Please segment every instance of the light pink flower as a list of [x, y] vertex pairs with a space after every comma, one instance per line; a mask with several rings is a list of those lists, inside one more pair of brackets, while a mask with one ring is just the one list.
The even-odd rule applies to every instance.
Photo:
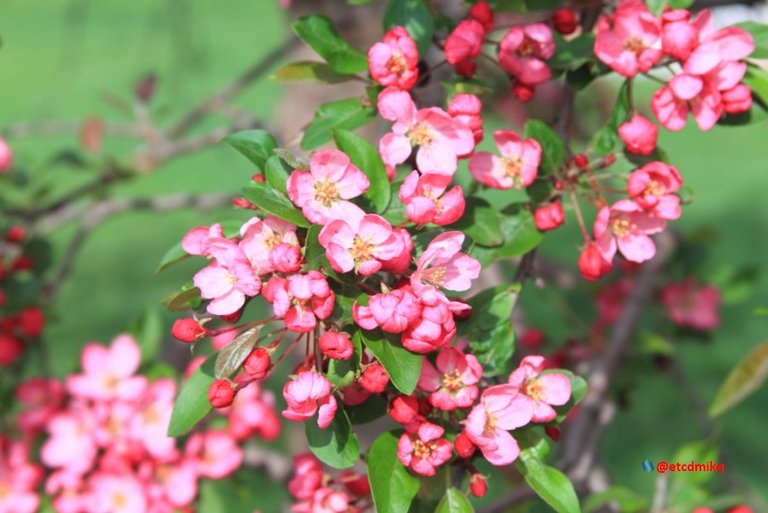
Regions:
[[449, 411], [459, 408], [469, 408], [478, 397], [478, 388], [476, 384], [482, 377], [482, 368], [476, 357], [470, 354], [465, 354], [460, 350], [454, 347], [447, 347], [440, 351], [436, 359], [436, 369], [428, 359], [424, 358], [418, 385], [422, 390], [430, 392], [429, 401], [435, 407], [444, 411]]
[[752, 35], [742, 28], [733, 26], [714, 31], [712, 24], [711, 13], [709, 10], [703, 10], [692, 23], [698, 28], [698, 44], [685, 61], [683, 68], [686, 74], [703, 75], [711, 72], [725, 64], [741, 60], [747, 57], [754, 51], [755, 45]]
[[627, 77], [633, 77], [639, 72], [645, 72], [651, 69], [662, 57], [661, 44], [661, 25], [659, 20], [651, 14], [645, 4], [638, 0], [627, 0], [620, 4], [613, 15], [602, 17], [598, 22], [594, 50], [596, 56], [613, 70]]
[[198, 477], [194, 460], [183, 459], [170, 463], [163, 463], [145, 462], [140, 469], [140, 474], [149, 473], [145, 487], [151, 502], [151, 506], [158, 509], [158, 513], [163, 512], [163, 505], [172, 511], [176, 509], [182, 509], [192, 504], [198, 493], [197, 481]]
[[128, 400], [137, 399], [144, 391], [147, 383], [145, 377], [134, 375], [140, 365], [141, 355], [138, 345], [134, 339], [128, 334], [123, 334], [116, 337], [108, 348], [98, 344], [87, 344], [82, 353], [81, 362], [84, 373], [68, 376], [66, 383], [68, 391], [75, 396], [95, 400], [112, 400], [117, 399]]
[[23, 443], [12, 441], [0, 435], [0, 513], [35, 513], [38, 509], [40, 501], [37, 492], [37, 488], [43, 475], [42, 468], [30, 462], [28, 451]]
[[[457, 121], [473, 132], [475, 144], [479, 144], [483, 137], [482, 103], [476, 95], [470, 94], [456, 94], [448, 105], [447, 112]], [[463, 157], [467, 155], [457, 155]]]
[[517, 369], [510, 374], [508, 383], [516, 387], [521, 395], [531, 400], [533, 411], [532, 422], [550, 422], [556, 418], [557, 413], [552, 406], [561, 406], [567, 403], [571, 395], [571, 383], [565, 374], [553, 372], [542, 374], [545, 367], [545, 358], [541, 356], [526, 356], [521, 362]]
[[658, 127], [643, 116], [635, 113], [629, 120], [621, 125], [618, 129], [618, 133], [624, 143], [626, 150], [631, 153], [644, 155], [648, 155], [652, 153], [656, 147], [658, 132]]
[[432, 223], [442, 226], [454, 223], [464, 214], [465, 201], [462, 189], [457, 185], [445, 192], [451, 181], [451, 176], [432, 174], [420, 175], [418, 171], [414, 171], [406, 177], [401, 187], [399, 193], [400, 200], [405, 204], [407, 217], [411, 221], [418, 224]]
[[461, 20], [447, 38], [444, 47], [446, 61], [455, 67], [457, 74], [466, 77], [470, 77], [475, 74], [476, 68], [475, 60], [481, 54], [486, 31], [481, 23], [473, 19]]
[[199, 226], [188, 231], [183, 238], [181, 242], [182, 249], [187, 253], [191, 255], [209, 256], [208, 249], [208, 242], [212, 240], [224, 238], [221, 224], [217, 223], [209, 227], [205, 226]]
[[338, 272], [343, 273], [354, 271], [362, 275], [369, 275], [378, 272], [382, 266], [382, 261], [392, 259], [398, 256], [403, 250], [402, 242], [394, 233], [390, 224], [383, 217], [373, 214], [367, 214], [356, 219], [336, 220], [331, 222], [324, 226], [319, 235], [319, 242], [325, 248], [327, 257], [333, 269]]
[[404, 466], [411, 468], [417, 474], [428, 476], [433, 476], [436, 472], [436, 468], [445, 463], [452, 457], [452, 445], [447, 439], [443, 438], [444, 428], [426, 421], [421, 421], [415, 426], [406, 426], [406, 433], [402, 434], [398, 442], [398, 457]]
[[328, 285], [326, 278], [318, 271], [312, 270], [306, 273], [290, 275], [287, 279], [279, 276], [273, 276], [265, 286], [263, 292], [264, 298], [272, 304], [274, 315], [278, 318], [283, 318], [287, 328], [292, 331], [302, 333], [310, 331], [316, 326], [318, 318], [323, 319], [327, 318], [333, 309], [335, 301], [335, 295]]
[[449, 302], [445, 297], [440, 298], [439, 294], [429, 299], [435, 300], [434, 304], [424, 304], [421, 313], [421, 317], [409, 325], [402, 335], [401, 342], [406, 349], [416, 353], [425, 354], [433, 351], [450, 343], [457, 331], [454, 319], [454, 314], [459, 312], [460, 305], [467, 306], [456, 302]]
[[645, 211], [636, 203], [630, 200], [620, 200], [610, 207], [603, 207], [598, 211], [593, 230], [597, 247], [606, 261], [611, 262], [618, 249], [627, 260], [639, 263], [643, 262], [653, 257], [655, 253], [655, 245], [649, 235], [662, 231], [665, 227], [665, 221]]
[[294, 513], [348, 513], [357, 511], [350, 506], [350, 498], [346, 492], [337, 490], [328, 486], [324, 486], [314, 491], [312, 497], [305, 501], [294, 505], [290, 510]]
[[246, 297], [253, 297], [259, 293], [261, 286], [261, 281], [248, 260], [235, 242], [228, 239], [217, 239], [208, 242], [208, 251], [215, 258], [215, 262], [197, 272], [193, 278], [194, 285], [200, 289], [201, 297], [205, 299], [212, 299], [206, 308], [209, 313], [217, 315], [229, 315], [238, 311], [245, 303]]
[[147, 509], [147, 499], [142, 484], [133, 476], [125, 474], [121, 475], [116, 475], [105, 473], [99, 473], [89, 478], [89, 486], [91, 490], [89, 501], [90, 506], [88, 511], [94, 513], [145, 513]]
[[678, 60], [685, 61], [691, 54], [698, 44], [699, 34], [700, 27], [690, 22], [691, 13], [686, 9], [677, 9], [664, 12], [661, 17], [662, 23], [662, 49], [664, 53]]
[[354, 302], [352, 311], [354, 321], [364, 329], [371, 330], [381, 327], [383, 331], [390, 333], [401, 333], [406, 330], [408, 326], [419, 318], [422, 312], [422, 306], [418, 299], [413, 293], [410, 286], [404, 286], [385, 293], [376, 294], [370, 297], [368, 306], [359, 305], [358, 301]]
[[[708, 76], [702, 77], [681, 73], [673, 77], [669, 83], [654, 93], [651, 100], [651, 107], [654, 114], [661, 124], [671, 131], [679, 131], [686, 125], [688, 113], [692, 113], [699, 128], [704, 131], [711, 129], [716, 123], [724, 111], [717, 80]], [[730, 67], [724, 71], [735, 75], [728, 78], [726, 84], [735, 86], [743, 75], [743, 69], [739, 75], [739, 70]]]
[[659, 161], [653, 161], [632, 172], [628, 180], [627, 193], [637, 204], [660, 219], [671, 220], [679, 218], [681, 214], [680, 205], [680, 197], [674, 194], [682, 187], [682, 178], [676, 168]]
[[225, 431], [212, 429], [201, 433], [195, 433], [189, 438], [185, 447], [185, 454], [187, 458], [194, 462], [196, 471], [200, 476], [212, 479], [220, 479], [233, 473], [239, 468], [243, 460], [243, 451], [237, 444], [234, 438]]
[[82, 407], [74, 408], [70, 407], [71, 411], [57, 415], [52, 419], [47, 428], [49, 438], [42, 444], [40, 455], [41, 460], [46, 466], [54, 468], [63, 468], [69, 472], [80, 474], [84, 473], [91, 468], [98, 451], [94, 434], [97, 424], [92, 412]]
[[469, 161], [469, 169], [475, 179], [489, 187], [501, 189], [509, 189], [516, 186], [521, 187], [530, 185], [536, 178], [541, 160], [542, 148], [536, 139], [522, 139], [512, 131], [504, 130], [494, 131], [494, 139], [502, 157], [488, 152], [476, 152]]
[[300, 253], [300, 249], [296, 235], [296, 226], [269, 214], [263, 220], [257, 217], [252, 218], [242, 226], [240, 231], [242, 238], [239, 247], [252, 266], [256, 273], [262, 275], [276, 271], [287, 254], [279, 250], [286, 247], [293, 248]]
[[551, 71], [545, 61], [552, 57], [555, 51], [555, 44], [551, 30], [548, 25], [541, 23], [535, 23], [519, 27], [512, 27], [500, 42], [498, 58], [500, 66], [520, 82], [529, 86], [534, 86], [547, 81], [551, 78]]
[[484, 457], [492, 464], [498, 466], [509, 465], [519, 456], [519, 447], [516, 441], [508, 431], [524, 426], [531, 421], [533, 414], [533, 407], [530, 400], [518, 393], [517, 389], [511, 385], [498, 385], [486, 389], [481, 396], [480, 403], [471, 410], [465, 422], [465, 432], [469, 438], [481, 451]]
[[382, 41], [376, 43], [368, 50], [368, 62], [371, 75], [376, 82], [384, 86], [394, 86], [404, 90], [412, 88], [418, 79], [418, 64], [419, 58], [417, 46], [405, 28], [397, 26], [389, 30], [385, 35]]
[[245, 440], [257, 436], [268, 442], [273, 441], [280, 435], [281, 429], [280, 419], [275, 410], [275, 401], [273, 393], [268, 390], [262, 390], [258, 383], [252, 383], [239, 390], [233, 404], [226, 412], [228, 419], [227, 430], [236, 440]]
[[288, 486], [289, 493], [297, 499], [307, 499], [313, 496], [315, 491], [321, 488], [324, 474], [322, 464], [311, 453], [297, 454], [293, 458], [294, 477], [289, 481]]
[[0, 138], [0, 173], [4, 173], [10, 170], [13, 162], [13, 153], [10, 147], [4, 139]]
[[287, 183], [288, 196], [302, 211], [309, 221], [316, 224], [325, 224], [336, 219], [360, 218], [362, 210], [348, 200], [363, 194], [370, 185], [368, 178], [357, 167], [352, 164], [348, 156], [338, 150], [321, 150], [313, 154], [310, 161], [310, 170], [295, 170], [289, 177]]
[[677, 325], [690, 327], [702, 331], [709, 331], [715, 329], [719, 324], [720, 292], [716, 287], [707, 285], [697, 286], [692, 277], [681, 282], [668, 284], [661, 292], [661, 300], [664, 305], [671, 320]]
[[378, 103], [379, 113], [383, 118], [394, 122], [391, 131], [380, 140], [379, 151], [392, 179], [396, 166], [406, 161], [412, 151], [412, 146], [418, 146], [416, 161], [418, 169], [423, 173], [432, 173], [452, 176], [456, 172], [458, 156], [470, 154], [474, 147], [474, 138], [470, 130], [452, 118], [448, 113], [437, 107], [417, 109], [410, 95], [393, 87], [388, 87], [379, 94]]
[[394, 274], [403, 274], [407, 272], [410, 267], [411, 263], [414, 246], [412, 238], [407, 229], [403, 228], [393, 228], [393, 234], [402, 246], [402, 250], [393, 258], [381, 261], [382, 265], [380, 270]]
[[176, 383], [170, 379], [157, 379], [150, 384], [141, 400], [141, 404], [130, 419], [130, 430], [131, 438], [141, 442], [151, 456], [159, 460], [166, 461], [173, 459], [176, 455], [175, 439], [167, 435], [168, 428], [176, 394]]
[[418, 260], [417, 267], [411, 277], [411, 285], [415, 294], [425, 303], [432, 304], [444, 296], [436, 287], [444, 288], [453, 291], [467, 291], [471, 286], [471, 281], [478, 277], [481, 267], [480, 262], [460, 251], [465, 237], [462, 232], [450, 231], [439, 235], [432, 240]]
[[15, 395], [17, 401], [26, 407], [18, 415], [18, 424], [23, 432], [35, 434], [44, 428], [53, 417], [62, 407], [64, 399], [64, 388], [61, 382], [55, 379], [41, 378], [32, 378], [24, 381], [17, 387]]
[[283, 394], [288, 408], [281, 413], [286, 419], [297, 422], [303, 422], [311, 418], [318, 412], [318, 426], [322, 429], [326, 429], [332, 421], [337, 409], [337, 402], [331, 391], [331, 383], [322, 375], [314, 372], [306, 371], [300, 373], [295, 380], [289, 381], [284, 385]]

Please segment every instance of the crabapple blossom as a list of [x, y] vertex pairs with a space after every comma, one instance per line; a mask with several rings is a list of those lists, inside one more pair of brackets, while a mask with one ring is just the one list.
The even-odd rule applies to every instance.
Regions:
[[343, 273], [354, 271], [362, 275], [369, 275], [377, 272], [382, 268], [382, 261], [394, 259], [401, 253], [403, 248], [401, 240], [395, 235], [391, 225], [383, 218], [375, 214], [366, 214], [361, 217], [343, 220], [339, 219], [326, 224], [320, 232], [318, 238], [321, 245], [325, 248], [327, 257], [333, 269], [338, 272]]
[[743, 84], [739, 84], [730, 89], [720, 92], [724, 112], [731, 114], [736, 114], [749, 111], [752, 105], [752, 94], [750, 88]]
[[130, 400], [138, 398], [145, 390], [147, 382], [145, 377], [134, 375], [139, 367], [141, 356], [139, 348], [135, 340], [129, 334], [123, 334], [116, 337], [109, 348], [93, 343], [87, 345], [82, 352], [81, 361], [84, 373], [68, 376], [66, 383], [67, 389], [70, 394], [87, 399], [100, 400], [111, 400], [115, 399]]
[[414, 322], [409, 325], [402, 335], [401, 342], [404, 347], [415, 353], [425, 354], [433, 351], [449, 343], [455, 335], [457, 330], [454, 319], [454, 313], [452, 309], [458, 308], [445, 300], [438, 300], [432, 304], [425, 304], [422, 309], [421, 316]]
[[177, 319], [174, 323], [171, 332], [175, 338], [183, 342], [192, 343], [204, 337], [207, 331], [201, 324], [199, 321], [193, 318], [187, 318], [183, 319]]
[[190, 255], [205, 256], [209, 256], [208, 249], [208, 245], [209, 241], [224, 238], [223, 230], [219, 223], [215, 223], [209, 227], [205, 226], [196, 227], [188, 231], [182, 239], [181, 244], [183, 250]]
[[322, 486], [324, 475], [323, 469], [321, 464], [312, 454], [307, 453], [295, 455], [293, 459], [293, 467], [295, 474], [288, 484], [289, 493], [297, 499], [308, 499]]
[[59, 380], [46, 378], [32, 378], [21, 382], [16, 389], [15, 396], [18, 402], [26, 406], [18, 415], [18, 424], [23, 433], [36, 433], [44, 429], [61, 408], [65, 397], [65, 390]]
[[576, 31], [579, 25], [576, 15], [572, 9], [565, 7], [560, 7], [553, 12], [550, 18], [554, 29], [559, 33], [563, 35], [568, 35]]
[[679, 196], [673, 194], [682, 187], [682, 179], [676, 168], [659, 161], [653, 161], [632, 172], [628, 180], [627, 191], [630, 198], [635, 201], [637, 205], [650, 212], [660, 219], [673, 220], [679, 218], [681, 214]]
[[541, 160], [542, 150], [540, 144], [534, 139], [522, 139], [514, 132], [507, 130], [496, 130], [494, 134], [494, 139], [499, 150], [501, 157], [489, 152], [477, 152], [471, 158], [469, 164], [470, 171], [475, 179], [489, 187], [501, 189], [509, 189], [516, 186], [520, 187], [529, 185], [535, 180]]
[[318, 413], [318, 426], [322, 429], [326, 429], [331, 423], [337, 410], [337, 402], [331, 391], [331, 383], [322, 375], [314, 372], [307, 371], [299, 373], [296, 379], [286, 383], [283, 389], [283, 394], [288, 408], [281, 413], [286, 419], [297, 422], [304, 422]]
[[251, 379], [259, 381], [265, 379], [269, 372], [271, 364], [270, 354], [268, 350], [262, 347], [255, 347], [243, 362], [243, 369], [246, 375]]
[[481, 498], [485, 496], [487, 492], [487, 483], [486, 478], [482, 475], [478, 473], [472, 473], [470, 480], [470, 491], [472, 495], [476, 497]]
[[537, 229], [541, 231], [546, 231], [555, 229], [561, 225], [564, 221], [564, 214], [560, 199], [553, 202], [539, 207], [534, 211], [534, 222]]
[[368, 60], [369, 70], [374, 81], [384, 86], [394, 86], [404, 90], [412, 88], [416, 83], [419, 75], [418, 68], [419, 55], [416, 44], [406, 29], [400, 25], [388, 30], [382, 41], [376, 43], [368, 50]]
[[377, 363], [365, 367], [358, 381], [365, 390], [373, 394], [378, 394], [384, 391], [389, 382], [389, 375], [382, 365]]
[[[475, 144], [479, 144], [483, 137], [482, 103], [476, 95], [470, 94], [456, 94], [448, 105], [447, 112], [457, 121], [461, 123], [473, 133]], [[467, 155], [457, 155], [463, 157]]]
[[447, 439], [443, 438], [444, 428], [426, 421], [417, 422], [417, 426], [406, 427], [406, 432], [402, 434], [398, 442], [397, 451], [398, 457], [404, 466], [408, 467], [416, 473], [425, 476], [433, 476], [436, 472], [436, 468], [450, 460], [452, 453], [452, 445]]
[[370, 296], [368, 306], [359, 305], [355, 300], [352, 312], [355, 323], [367, 330], [372, 330], [380, 326], [383, 331], [390, 333], [402, 333], [414, 322], [420, 318], [423, 308], [417, 297], [412, 291], [410, 286], [404, 286], [386, 293], [377, 294]]
[[641, 0], [626, 0], [620, 4], [612, 15], [601, 17], [597, 24], [597, 34], [594, 46], [594, 54], [605, 64], [618, 73], [629, 78], [633, 77], [639, 72], [646, 72], [659, 62], [662, 56], [661, 45], [661, 23], [648, 9]]
[[[654, 114], [661, 124], [671, 131], [681, 130], [686, 125], [688, 113], [691, 112], [699, 128], [703, 131], [710, 130], [725, 111], [719, 93], [719, 79], [707, 76], [695, 76], [682, 73], [675, 76], [664, 86], [654, 93], [651, 100], [651, 107]], [[740, 75], [736, 69], [737, 74], [727, 78], [726, 85], [735, 86], [743, 75], [743, 69]]]
[[697, 286], [692, 277], [680, 282], [668, 284], [661, 292], [661, 301], [667, 309], [667, 314], [674, 323], [680, 326], [687, 327], [702, 331], [710, 331], [716, 328], [719, 323], [720, 291], [715, 287], [705, 285]]
[[142, 484], [135, 477], [126, 474], [118, 475], [104, 472], [95, 475], [89, 479], [89, 484], [92, 491], [88, 502], [91, 506], [92, 513], [140, 513], [147, 510], [147, 503]]
[[23, 346], [20, 340], [16, 337], [0, 334], [0, 367], [5, 367], [13, 364], [21, 354], [23, 350]]
[[487, 1], [488, 0], [480, 0], [470, 7], [469, 14], [471, 18], [481, 23], [486, 31], [492, 31], [494, 24], [494, 14]]
[[352, 164], [348, 156], [338, 150], [322, 150], [314, 153], [310, 161], [310, 170], [296, 170], [292, 172], [287, 181], [288, 196], [295, 205], [300, 208], [309, 221], [318, 224], [325, 224], [335, 219], [348, 220], [362, 217], [363, 211], [349, 200], [363, 194], [370, 186], [369, 180], [357, 167]]
[[500, 66], [519, 82], [529, 86], [534, 86], [547, 81], [551, 78], [551, 71], [545, 61], [552, 57], [556, 48], [551, 29], [544, 23], [533, 23], [528, 25], [511, 27], [500, 43], [498, 57]]
[[486, 32], [486, 30], [479, 21], [472, 19], [467, 19], [460, 22], [448, 36], [445, 42], [444, 48], [446, 61], [455, 67], [457, 74], [465, 77], [469, 77], [473, 76], [476, 70], [476, 65], [475, 61], [481, 53]]
[[459, 432], [454, 441], [454, 447], [458, 455], [462, 458], [470, 458], [474, 454], [476, 450], [476, 446], [472, 442], [466, 432]]
[[312, 270], [303, 274], [295, 274], [285, 278], [278, 276], [273, 276], [265, 286], [263, 293], [264, 298], [272, 304], [274, 315], [279, 318], [283, 318], [286, 326], [289, 330], [300, 333], [311, 331], [317, 325], [317, 319], [325, 319], [331, 314], [335, 301], [334, 292], [329, 288], [327, 280], [320, 272]]
[[399, 395], [392, 399], [389, 405], [389, 413], [393, 420], [401, 424], [408, 424], [414, 420], [419, 414], [419, 406], [418, 401], [414, 396]]
[[661, 17], [662, 29], [662, 49], [665, 54], [684, 62], [691, 54], [698, 44], [698, 35], [700, 28], [694, 23], [690, 22], [691, 13], [686, 9], [671, 9], [664, 12]]
[[407, 272], [411, 264], [411, 259], [414, 247], [413, 240], [407, 229], [403, 228], [393, 228], [393, 234], [402, 246], [402, 249], [395, 257], [381, 261], [382, 266], [380, 270], [395, 274], [403, 274]]
[[531, 401], [533, 410], [532, 422], [551, 422], [558, 414], [552, 406], [561, 406], [569, 401], [571, 394], [571, 382], [564, 373], [541, 373], [544, 369], [545, 358], [541, 356], [526, 356], [521, 362], [517, 369], [510, 374], [508, 383], [516, 387], [521, 396], [527, 398]]
[[31, 462], [28, 448], [21, 442], [12, 441], [4, 436], [0, 436], [0, 513], [34, 513], [39, 510], [40, 498], [36, 490], [42, 478], [42, 468]]
[[141, 442], [151, 457], [163, 461], [173, 458], [176, 452], [174, 439], [167, 434], [176, 393], [176, 385], [174, 381], [169, 379], [157, 379], [149, 384], [138, 405], [134, 410], [134, 414], [129, 421], [129, 430], [131, 439]]
[[4, 139], [0, 137], [0, 173], [4, 173], [10, 170], [13, 162], [13, 153], [10, 147]]
[[377, 103], [380, 115], [385, 119], [394, 122], [390, 132], [380, 140], [379, 151], [386, 166], [390, 180], [394, 175], [396, 166], [406, 161], [412, 152], [412, 147], [417, 145], [416, 156], [416, 164], [421, 173], [432, 173], [452, 176], [456, 172], [458, 156], [470, 154], [474, 147], [474, 137], [471, 131], [442, 109], [435, 107], [418, 109], [408, 93], [389, 86], [379, 94]]
[[208, 242], [208, 250], [216, 261], [196, 273], [193, 278], [194, 285], [199, 288], [201, 297], [205, 299], [212, 299], [206, 308], [209, 313], [217, 315], [228, 315], [237, 312], [245, 303], [246, 297], [252, 297], [257, 295], [261, 288], [261, 281], [248, 260], [237, 245], [229, 239], [217, 239]]
[[327, 331], [319, 338], [318, 343], [321, 350], [325, 355], [331, 358], [343, 360], [348, 360], [354, 355], [354, 347], [349, 337], [345, 332]]
[[227, 430], [236, 440], [241, 441], [257, 436], [266, 441], [273, 441], [278, 437], [281, 431], [280, 419], [275, 410], [275, 399], [271, 391], [261, 389], [258, 383], [252, 383], [238, 390], [236, 399], [233, 404], [226, 412], [228, 422]]
[[214, 408], [224, 408], [232, 405], [236, 394], [234, 386], [229, 380], [220, 378], [215, 380], [210, 384], [208, 392], [208, 400]]
[[457, 221], [464, 213], [465, 203], [463, 192], [460, 186], [456, 185], [446, 192], [451, 180], [450, 176], [434, 174], [419, 175], [418, 171], [414, 171], [406, 177], [401, 187], [399, 193], [400, 200], [405, 204], [407, 217], [411, 221], [418, 224], [432, 223], [442, 226], [451, 224]]
[[460, 350], [454, 347], [448, 347], [439, 351], [435, 366], [425, 358], [422, 367], [418, 383], [419, 388], [430, 393], [429, 400], [433, 406], [443, 411], [451, 411], [458, 408], [466, 408], [471, 406], [477, 398], [479, 393], [477, 384], [482, 377], [482, 368], [476, 357], [470, 354], [465, 354]]
[[213, 479], [220, 479], [234, 472], [241, 464], [243, 460], [243, 451], [236, 443], [235, 439], [228, 433], [222, 430], [209, 430], [204, 432], [192, 434], [185, 447], [185, 453], [195, 464], [196, 472], [201, 476]]
[[712, 25], [711, 11], [705, 9], [694, 19], [693, 23], [698, 30], [698, 43], [690, 54], [685, 60], [683, 67], [685, 73], [696, 75], [703, 75], [711, 72], [747, 57], [755, 50], [755, 44], [752, 35], [742, 28], [733, 26], [715, 30]]
[[481, 396], [480, 401], [470, 412], [465, 422], [465, 431], [471, 442], [479, 448], [484, 456], [491, 464], [499, 466], [507, 465], [513, 462], [519, 454], [519, 447], [516, 441], [508, 431], [524, 426], [530, 422], [534, 413], [531, 401], [518, 392], [517, 388], [512, 385], [496, 385], [486, 389]]
[[619, 126], [618, 133], [628, 152], [643, 155], [650, 155], [656, 147], [658, 132], [658, 127], [642, 115], [638, 114], [634, 114], [628, 121]]
[[269, 214], [263, 219], [256, 217], [252, 218], [241, 227], [240, 232], [242, 239], [239, 244], [240, 249], [249, 262], [256, 273], [262, 275], [276, 271], [285, 272], [292, 272], [297, 271], [300, 265], [300, 250], [296, 234], [296, 226]]
[[655, 253], [655, 245], [649, 235], [663, 231], [666, 222], [645, 211], [636, 203], [630, 200], [620, 200], [610, 207], [604, 207], [599, 210], [594, 226], [594, 235], [597, 247], [601, 253], [604, 260], [610, 262], [618, 249], [627, 260], [639, 263], [643, 262], [653, 257]]
[[470, 289], [472, 280], [478, 277], [481, 267], [480, 262], [460, 251], [466, 235], [458, 231], [449, 231], [439, 235], [432, 240], [419, 258], [416, 269], [411, 276], [411, 285], [415, 294], [428, 304], [432, 304], [442, 296], [437, 287], [453, 291], [464, 291]]

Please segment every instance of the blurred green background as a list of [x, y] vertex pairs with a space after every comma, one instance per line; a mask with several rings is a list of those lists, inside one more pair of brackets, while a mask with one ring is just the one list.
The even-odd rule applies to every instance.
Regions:
[[[224, 4], [197, 0], [110, 0], [97, 3], [79, 0], [6, 0], [0, 8], [0, 66], [2, 99], [0, 126], [52, 119], [81, 121], [94, 114], [108, 120], [128, 120], [103, 100], [104, 93], [130, 98], [134, 81], [149, 71], [160, 77], [152, 111], [158, 124], [167, 126], [184, 109], [226, 83], [288, 37], [287, 16], [273, 0], [229, 0]], [[189, 261], [155, 276], [153, 272], [164, 252], [191, 227], [231, 216], [231, 208], [215, 212], [125, 213], [102, 223], [87, 241], [59, 295], [46, 340], [57, 375], [72, 369], [81, 346], [89, 340], [106, 341], [132, 322], [148, 301], [156, 303], [189, 279], [200, 263]], [[746, 264], [763, 265], [768, 258], [768, 204], [764, 201], [768, 172], [767, 124], [699, 132], [690, 126], [681, 133], [662, 132], [660, 142], [696, 196], [675, 226], [685, 233], [706, 226], [716, 233], [706, 267], [709, 276]], [[629, 410], [621, 410], [601, 445], [612, 480], [651, 495], [655, 476], [641, 471], [640, 461], [671, 459], [676, 447], [705, 435], [669, 374], [652, 372], [636, 377]], [[709, 403], [729, 369], [765, 337], [768, 318], [754, 316], [753, 309], [768, 306], [768, 288], [758, 285], [747, 301], [723, 307], [721, 325], [708, 344], [675, 340], [682, 364], [704, 401]], [[252, 173], [245, 160], [227, 147], [221, 146], [170, 162], [151, 175], [116, 189], [119, 195], [162, 195], [179, 192], [236, 192]], [[768, 440], [765, 436], [767, 389], [762, 389], [718, 421], [718, 435], [728, 456], [726, 471], [768, 495]], [[47, 166], [52, 150], [78, 146], [77, 137], [50, 137], [13, 140], [18, 159], [41, 180], [64, 189], [89, 180], [92, 171]], [[258, 117], [269, 121], [280, 98], [280, 85], [263, 79], [239, 98], [237, 103]], [[554, 327], [551, 338], [558, 340], [571, 335], [568, 324], [553, 322], [546, 292], [530, 288], [522, 300], [532, 324]], [[542, 252], [565, 262], [575, 262], [572, 230], [546, 237]], [[75, 228], [69, 226], [54, 237], [58, 253]], [[126, 153], [132, 146], [111, 142], [104, 152]]]

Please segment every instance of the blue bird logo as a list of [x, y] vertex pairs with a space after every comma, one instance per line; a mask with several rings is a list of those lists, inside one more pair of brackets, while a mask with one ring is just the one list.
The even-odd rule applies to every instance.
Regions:
[[642, 461], [641, 465], [643, 470], [648, 473], [652, 472], [654, 468], [653, 464], [650, 460], [646, 459], [646, 460]]

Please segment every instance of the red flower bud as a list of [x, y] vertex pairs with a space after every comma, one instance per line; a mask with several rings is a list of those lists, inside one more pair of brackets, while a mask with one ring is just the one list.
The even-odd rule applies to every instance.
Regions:
[[612, 270], [612, 263], [605, 260], [594, 242], [590, 242], [583, 250], [578, 259], [578, 267], [583, 277], [588, 280], [595, 281]]
[[5, 367], [14, 363], [23, 350], [23, 347], [20, 341], [14, 337], [0, 335], [0, 367]]
[[454, 447], [458, 455], [463, 458], [469, 458], [475, 453], [476, 447], [470, 440], [467, 434], [461, 431], [456, 437], [454, 441]]
[[224, 408], [232, 405], [235, 397], [235, 391], [233, 383], [225, 379], [216, 379], [210, 385], [208, 393], [208, 400], [214, 408]]
[[588, 169], [589, 165], [589, 160], [587, 156], [582, 153], [574, 155], [572, 161], [575, 166], [579, 169], [584, 170]]
[[578, 21], [573, 9], [562, 7], [554, 11], [551, 17], [552, 24], [554, 29], [561, 34], [566, 35], [573, 33], [578, 27]]
[[532, 100], [534, 96], [536, 87], [517, 81], [512, 85], [512, 91], [516, 98], [522, 102], [526, 103]]
[[232, 201], [232, 205], [236, 208], [254, 210], [259, 210], [255, 205], [245, 198], [241, 197], [235, 197]]
[[256, 182], [261, 183], [265, 183], [265, 179], [264, 175], [260, 173], [255, 173], [257, 174], [252, 175], [251, 179]]
[[243, 312], [243, 308], [242, 308], [237, 311], [231, 314], [223, 315], [221, 317], [222, 320], [229, 323], [234, 323], [238, 322]]
[[543, 231], [547, 231], [555, 229], [563, 223], [564, 219], [564, 213], [560, 201], [555, 201], [555, 202], [539, 207], [534, 214], [534, 222], [538, 230]]
[[172, 336], [183, 342], [190, 343], [194, 342], [204, 337], [207, 331], [198, 321], [192, 318], [188, 318], [184, 319], [177, 319], [174, 323], [172, 329]]
[[361, 497], [361, 498], [370, 496], [371, 492], [370, 485], [367, 476], [358, 474], [352, 470], [346, 470], [342, 472], [340, 481], [349, 492], [357, 497]]
[[413, 396], [399, 395], [390, 402], [390, 409], [389, 413], [393, 420], [402, 424], [406, 424], [412, 421], [419, 413], [419, 404], [417, 399]]
[[262, 347], [256, 347], [246, 358], [243, 364], [244, 372], [251, 378], [257, 380], [263, 380], [268, 375], [271, 364], [271, 360], [269, 351]]
[[360, 385], [366, 390], [371, 393], [380, 393], [384, 391], [389, 381], [389, 375], [381, 364], [373, 364], [366, 367], [359, 379]]
[[610, 154], [604, 158], [601, 164], [601, 167], [608, 167], [615, 163], [616, 161], [616, 155], [614, 154]]
[[728, 513], [754, 513], [752, 508], [750, 506], [746, 505], [739, 505], [735, 507], [728, 511]]
[[557, 442], [560, 436], [560, 432], [559, 428], [552, 426], [545, 426], [544, 429], [546, 434], [555, 442]]
[[534, 351], [539, 349], [543, 344], [545, 339], [545, 335], [541, 330], [532, 328], [524, 331], [520, 338], [520, 345], [526, 349]]
[[21, 225], [12, 226], [8, 231], [6, 235], [6, 240], [11, 243], [18, 243], [24, 240], [25, 234], [25, 230]]
[[473, 473], [471, 477], [470, 484], [470, 492], [476, 497], [480, 498], [484, 497], [487, 491], [487, 483], [485, 477], [477, 473]]
[[140, 78], [134, 87], [134, 93], [137, 99], [144, 103], [148, 103], [153, 95], [157, 81], [156, 74], [150, 73]]
[[17, 325], [22, 334], [31, 337], [37, 337], [42, 333], [45, 323], [45, 318], [43, 312], [40, 308], [32, 307], [25, 309], [18, 314]]
[[26, 255], [22, 255], [16, 259], [12, 266], [12, 270], [17, 271], [32, 270], [34, 267], [34, 262], [30, 257]]
[[481, 23], [486, 31], [490, 31], [493, 29], [494, 21], [494, 14], [487, 1], [485, 0], [481, 0], [470, 8], [469, 13], [471, 18]]
[[347, 334], [342, 332], [328, 331], [321, 336], [318, 342], [321, 350], [325, 355], [331, 358], [345, 360], [351, 358], [354, 353], [354, 347]]

